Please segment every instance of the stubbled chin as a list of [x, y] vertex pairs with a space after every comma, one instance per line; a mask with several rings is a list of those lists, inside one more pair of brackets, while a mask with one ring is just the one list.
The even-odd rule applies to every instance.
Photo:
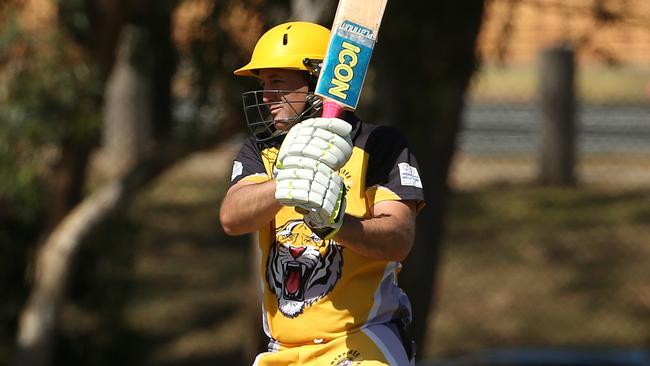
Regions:
[[285, 130], [287, 129], [289, 125], [288, 122], [282, 121], [276, 121], [274, 122], [276, 130]]

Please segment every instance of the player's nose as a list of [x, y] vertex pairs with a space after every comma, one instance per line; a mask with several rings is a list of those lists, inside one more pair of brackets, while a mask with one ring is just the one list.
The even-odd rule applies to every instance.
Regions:
[[277, 93], [268, 90], [264, 90], [262, 94], [262, 99], [264, 103], [269, 103], [267, 102], [275, 101], [277, 98]]

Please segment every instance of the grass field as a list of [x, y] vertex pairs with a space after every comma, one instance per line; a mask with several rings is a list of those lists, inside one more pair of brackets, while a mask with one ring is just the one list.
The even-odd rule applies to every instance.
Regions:
[[430, 327], [433, 333], [432, 343], [427, 346], [428, 355], [437, 357], [493, 347], [523, 346], [638, 347], [647, 344], [650, 334], [645, 326], [650, 318], [650, 288], [647, 283], [650, 273], [650, 175], [650, 160], [648, 156], [607, 154], [586, 156], [576, 168], [579, 184], [572, 188], [542, 188], [534, 184], [537, 171], [534, 159], [520, 156], [494, 157], [457, 155], [450, 179], [456, 191], [452, 197], [443, 256], [438, 309]]
[[[449, 179], [450, 185], [463, 189], [481, 189], [488, 185], [500, 185], [526, 184], [535, 181], [539, 173], [536, 154], [526, 153], [473, 154], [458, 152], [455, 156]], [[575, 166], [574, 173], [576, 180], [580, 184], [606, 191], [642, 190], [650, 186], [650, 155], [642, 152], [627, 153], [619, 152], [611, 153], [597, 153], [581, 154]]]
[[611, 346], [642, 347], [650, 336], [647, 325], [650, 320], [650, 287], [647, 280], [650, 276], [650, 208], [648, 201], [650, 190], [619, 192], [585, 188], [559, 189], [540, 188], [529, 185], [502, 185], [458, 192], [452, 197], [447, 237], [445, 241], [437, 308], [434, 321], [430, 325], [433, 335], [432, 343], [427, 346], [428, 355], [446, 355], [493, 347], [524, 346], [569, 346], [588, 347]]
[[[647, 89], [650, 84], [650, 67], [626, 66], [580, 65], [576, 71], [576, 90], [579, 100], [584, 103], [604, 104], [639, 103], [650, 103]], [[538, 68], [534, 65], [528, 65], [501, 67], [493, 65], [484, 65], [474, 77], [471, 84], [470, 94], [473, 99], [484, 102], [522, 102], [536, 100], [538, 91]]]

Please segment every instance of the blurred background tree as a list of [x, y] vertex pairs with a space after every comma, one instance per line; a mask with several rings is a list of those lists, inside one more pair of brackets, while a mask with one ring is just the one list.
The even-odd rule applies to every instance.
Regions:
[[87, 156], [92, 145], [96, 144], [101, 92], [101, 82], [92, 63], [87, 62], [81, 49], [68, 42], [65, 33], [42, 14], [52, 10], [52, 5], [46, 9], [34, 8], [32, 4], [9, 1], [0, 6], [0, 15], [3, 24], [0, 45], [1, 90], [0, 97], [1, 110], [0, 151], [2, 182], [0, 193], [0, 230], [3, 264], [2, 289], [3, 303], [2, 307], [3, 345], [13, 345], [17, 313], [25, 298], [33, 254], [37, 244], [82, 197], [81, 189], [86, 171]]

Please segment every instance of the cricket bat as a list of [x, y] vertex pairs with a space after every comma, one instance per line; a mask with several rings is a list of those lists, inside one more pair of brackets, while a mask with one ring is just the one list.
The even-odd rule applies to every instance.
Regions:
[[319, 78], [316, 86], [315, 93], [323, 98], [323, 117], [337, 117], [345, 110], [356, 110], [373, 49], [376, 42], [381, 20], [388, 0], [340, 0], [337, 9], [332, 27], [331, 36]]

